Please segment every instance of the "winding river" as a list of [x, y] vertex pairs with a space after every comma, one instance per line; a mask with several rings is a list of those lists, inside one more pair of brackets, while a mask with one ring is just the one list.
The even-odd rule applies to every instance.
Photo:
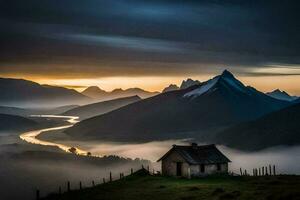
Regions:
[[[70, 125], [67, 125], [49, 128], [42, 129], [30, 131], [23, 133], [20, 136], [21, 139], [29, 143], [42, 145], [49, 146], [55, 146], [69, 153], [71, 153], [70, 148], [71, 150], [72, 146], [69, 146], [62, 144], [51, 142], [46, 141], [38, 139], [37, 140], [37, 136], [43, 132], [58, 130], [65, 129], [71, 127], [76, 123], [78, 122], [79, 117], [73, 116], [52, 115], [31, 115], [31, 117], [36, 117], [55, 118], [60, 118], [64, 119], [70, 123]], [[76, 154], [82, 155], [86, 155], [89, 153], [88, 152], [83, 150], [76, 147], [74, 147], [72, 148], [76, 148]]]

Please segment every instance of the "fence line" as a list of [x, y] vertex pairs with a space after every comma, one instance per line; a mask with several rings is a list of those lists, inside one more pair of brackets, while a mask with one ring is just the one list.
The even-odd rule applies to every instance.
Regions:
[[274, 164], [273, 166], [269, 164], [268, 166], [264, 166], [257, 168], [253, 168], [252, 170], [252, 174], [248, 173], [246, 169], [242, 170], [244, 169], [240, 168], [240, 176], [252, 176], [250, 175], [255, 176], [275, 176], [277, 175], [276, 171], [276, 167]]
[[[120, 179], [116, 178], [114, 180], [112, 172], [110, 170], [109, 175], [109, 182], [111, 182], [123, 179], [125, 177], [126, 177], [123, 172], [119, 173], [119, 178]], [[107, 182], [105, 178], [103, 176], [102, 183], [96, 184], [95, 180], [92, 180], [92, 187], [96, 186], [94, 185], [106, 184]], [[69, 181], [67, 181], [67, 188], [66, 192], [71, 192], [72, 190], [71, 186], [71, 182]], [[40, 200], [40, 190], [38, 189], [36, 189], [36, 200]], [[142, 165], [140, 169], [136, 170], [137, 171], [143, 169], [148, 171], [149, 174], [151, 174], [149, 165], [148, 164], [147, 169], [145, 169], [143, 165]], [[58, 188], [58, 193], [51, 193], [54, 194], [59, 194], [59, 195], [63, 194], [62, 188], [60, 185]], [[82, 190], [84, 188], [82, 182], [83, 181], [79, 181], [79, 186], [79, 190]], [[134, 169], [132, 168], [131, 167], [130, 172], [127, 176], [132, 175], [134, 173]], [[153, 171], [152, 175], [154, 175], [155, 172], [153, 167]], [[74, 189], [74, 190], [78, 190], [78, 189]]]

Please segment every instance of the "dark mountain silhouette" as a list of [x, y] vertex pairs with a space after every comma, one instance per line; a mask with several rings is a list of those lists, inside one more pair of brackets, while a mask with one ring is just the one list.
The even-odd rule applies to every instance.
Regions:
[[186, 79], [188, 80], [183, 80], [180, 86], [180, 89], [185, 89], [192, 86], [201, 84], [201, 82], [197, 80], [194, 80], [190, 78]]
[[68, 106], [63, 106], [51, 108], [43, 109], [35, 109], [12, 107], [4, 106], [0, 106], [0, 113], [5, 114], [15, 115], [22, 116], [37, 115], [42, 114], [46, 115], [44, 114], [50, 115], [61, 114], [61, 113], [74, 108], [79, 107], [76, 105], [66, 105]]
[[19, 116], [14, 115], [0, 114], [0, 130], [1, 132], [6, 131], [16, 131], [23, 130], [31, 128], [37, 124], [35, 121]]
[[142, 89], [138, 88], [130, 88], [125, 90], [121, 89], [116, 89], [110, 92], [105, 91], [96, 86], [90, 86], [81, 93], [89, 97], [100, 100], [110, 100], [118, 98], [134, 96], [136, 95], [142, 98], [146, 98], [154, 96], [160, 93], [158, 92], [152, 92], [146, 91]]
[[84, 103], [91, 99], [73, 90], [60, 87], [45, 85], [41, 85], [34, 82], [21, 79], [0, 78], [0, 105], [11, 106], [28, 106], [33, 107], [40, 106], [38, 107], [45, 106], [52, 107], [54, 106], [67, 105], [71, 104]]
[[281, 100], [289, 101], [293, 101], [297, 99], [299, 97], [294, 96], [290, 96], [289, 94], [284, 91], [282, 91], [278, 89], [275, 90], [271, 92], [265, 93], [268, 95], [274, 98]]
[[79, 116], [81, 120], [84, 119], [85, 119], [99, 115], [106, 113], [119, 108], [121, 107], [138, 101], [142, 99], [141, 98], [137, 96], [131, 96], [133, 97], [128, 97], [120, 98], [112, 100], [95, 103], [82, 106], [69, 110], [63, 113], [63, 115]]
[[179, 90], [179, 87], [175, 84], [170, 84], [170, 85], [162, 90], [162, 93], [167, 92], [178, 90]]
[[[277, 100], [264, 94], [250, 87], [246, 87], [240, 82], [228, 71], [224, 71], [222, 74], [214, 78], [199, 85], [195, 85], [186, 89], [164, 93], [123, 107], [108, 113], [81, 122], [66, 131], [69, 135], [76, 137], [93, 138], [116, 140], [142, 140], [163, 139], [179, 137], [184, 138], [200, 131], [224, 127], [244, 121], [251, 120], [289, 105], [289, 102]], [[191, 135], [196, 137], [197, 135]]]
[[280, 145], [300, 145], [300, 131], [299, 127], [300, 121], [300, 104], [296, 104], [278, 111], [273, 112], [266, 115], [256, 120], [249, 122], [243, 123], [229, 128], [221, 132], [217, 135], [216, 142], [227, 145], [231, 147], [247, 150], [258, 150], [269, 147]]
[[106, 98], [105, 97], [110, 93], [108, 92], [107, 92], [96, 86], [91, 86], [87, 88], [84, 91], [80, 92], [86, 96], [96, 99]]
[[191, 79], [191, 78], [186, 79], [188, 80], [183, 80], [179, 88], [176, 84], [171, 84], [167, 87], [163, 89], [162, 93], [166, 92], [173, 91], [181, 89], [185, 89], [192, 86], [196, 85], [200, 85], [201, 83], [200, 81]]

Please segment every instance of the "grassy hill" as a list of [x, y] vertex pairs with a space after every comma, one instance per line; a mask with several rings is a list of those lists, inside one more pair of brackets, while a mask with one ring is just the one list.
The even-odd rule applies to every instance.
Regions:
[[300, 119], [300, 103], [299, 103], [281, 110], [271, 113], [253, 121], [248, 122], [237, 125], [229, 128], [217, 134], [216, 142], [222, 144], [235, 148], [246, 150], [260, 150], [268, 147], [282, 145], [296, 145], [300, 144], [300, 131], [299, 127]]
[[172, 199], [177, 200], [188, 200], [199, 199], [203, 200], [242, 199], [256, 199], [254, 200], [267, 199], [273, 200], [282, 199], [286, 199], [293, 200], [300, 199], [300, 176], [277, 176], [255, 177], [210, 177], [199, 179], [191, 179], [193, 180], [175, 178], [158, 176], [151, 176], [139, 170], [138, 172], [121, 180], [116, 181], [109, 183], [98, 185], [94, 187], [81, 190], [76, 190], [60, 195], [51, 195], [44, 199], [47, 200], [77, 200], [81, 199], [96, 200], [102, 199], [109, 200], [117, 200], [124, 199], [137, 200], [141, 199], [146, 200], [167, 200]]

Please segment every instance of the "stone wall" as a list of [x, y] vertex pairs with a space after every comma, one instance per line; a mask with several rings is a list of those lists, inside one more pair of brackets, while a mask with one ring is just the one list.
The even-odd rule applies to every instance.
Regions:
[[183, 177], [187, 177], [187, 178], [203, 176], [209, 175], [217, 173], [227, 173], [228, 171], [228, 163], [225, 163], [221, 164], [221, 169], [219, 172], [217, 169], [217, 164], [204, 165], [205, 169], [204, 172], [201, 172], [201, 165], [189, 165], [176, 151], [172, 151], [166, 158], [162, 160], [162, 174], [168, 176], [176, 176], [177, 174], [177, 162], [181, 162], [182, 166], [181, 173]]
[[182, 169], [181, 173], [183, 177], [185, 177], [189, 178], [190, 176], [190, 170], [189, 165], [177, 152], [173, 151], [172, 153], [168, 155], [165, 159], [162, 160], [162, 174], [168, 176], [176, 176], [177, 174], [177, 162], [181, 162], [182, 164]]

